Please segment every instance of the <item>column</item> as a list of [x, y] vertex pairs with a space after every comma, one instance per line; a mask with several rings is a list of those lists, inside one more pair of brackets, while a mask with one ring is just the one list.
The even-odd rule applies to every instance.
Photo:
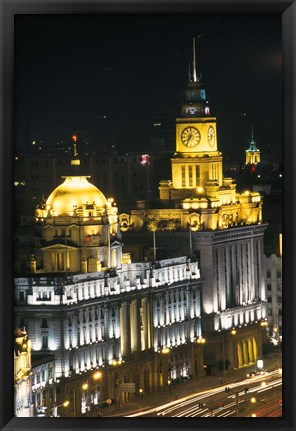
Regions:
[[153, 331], [153, 322], [152, 309], [153, 305], [152, 304], [151, 299], [147, 299], [147, 317], [148, 335], [148, 348], [152, 348], [153, 346], [153, 340], [154, 336]]
[[143, 298], [142, 301], [142, 309], [143, 313], [142, 315], [143, 335], [143, 344], [141, 347], [142, 351], [143, 350], [149, 349], [148, 348], [149, 327], [148, 310], [147, 298]]
[[255, 362], [258, 356], [257, 342], [254, 336], [253, 338], [253, 350], [254, 356], [254, 360]]
[[51, 271], [56, 272], [57, 267], [56, 266], [56, 254], [52, 252], [51, 255]]
[[244, 363], [243, 361], [243, 357], [242, 344], [239, 340], [237, 343], [238, 362], [238, 366], [241, 367], [242, 367]]
[[120, 341], [121, 353], [123, 356], [129, 354], [130, 352], [130, 328], [128, 322], [128, 306], [127, 302], [123, 302], [121, 305], [120, 310]]
[[253, 345], [251, 337], [250, 339], [249, 337], [247, 341], [248, 343], [248, 349], [249, 359], [251, 363], [252, 363], [256, 362], [254, 360]]
[[229, 356], [231, 363], [233, 366], [233, 368], [237, 368], [238, 366], [238, 358], [236, 346], [237, 343], [232, 339], [230, 343], [230, 351]]
[[248, 349], [247, 342], [245, 339], [243, 342], [243, 357], [244, 365], [248, 365], [249, 364]]
[[134, 352], [139, 351], [141, 347], [140, 328], [140, 312], [138, 302], [137, 300], [133, 300], [130, 305], [130, 333], [131, 351]]

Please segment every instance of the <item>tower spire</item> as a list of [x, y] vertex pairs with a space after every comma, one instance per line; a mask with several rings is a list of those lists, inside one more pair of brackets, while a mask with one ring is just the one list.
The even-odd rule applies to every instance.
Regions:
[[72, 135], [73, 147], [73, 151], [74, 157], [71, 161], [71, 166], [76, 165], [80, 165], [80, 161], [77, 157], [78, 153], [77, 152], [77, 145], [76, 143], [77, 139], [77, 135], [75, 134]]
[[253, 124], [251, 124], [251, 140], [253, 141], [254, 140], [253, 129]]

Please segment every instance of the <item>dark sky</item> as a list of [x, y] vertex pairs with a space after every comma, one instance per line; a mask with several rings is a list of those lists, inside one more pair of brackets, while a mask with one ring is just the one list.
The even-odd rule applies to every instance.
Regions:
[[[15, 101], [16, 125], [16, 150], [25, 148], [31, 140], [48, 136], [67, 137], [75, 130], [94, 130], [100, 127], [99, 117], [106, 114], [110, 117], [113, 130], [113, 143], [121, 150], [146, 150], [147, 132], [154, 118], [168, 112], [175, 114], [178, 98], [186, 86], [189, 61], [192, 57], [192, 37], [200, 33], [204, 34], [197, 46], [198, 69], [202, 74], [212, 114], [218, 117], [218, 146], [225, 156], [240, 157], [248, 143], [251, 125], [263, 156], [266, 160], [272, 155], [278, 160], [281, 153], [281, 135], [282, 105], [281, 82], [281, 17], [277, 15], [176, 15], [58, 15], [42, 16], [18, 15], [15, 24], [15, 69], [16, 91]], [[96, 141], [97, 151], [102, 143]]]

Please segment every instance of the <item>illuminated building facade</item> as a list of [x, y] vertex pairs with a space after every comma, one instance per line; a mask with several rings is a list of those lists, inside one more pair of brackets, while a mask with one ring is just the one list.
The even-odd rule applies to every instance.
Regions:
[[280, 234], [280, 241], [279, 254], [271, 254], [269, 257], [265, 257], [267, 292], [268, 322], [268, 326], [270, 335], [274, 340], [275, 344], [282, 341], [282, 234]]
[[55, 364], [54, 355], [38, 355], [32, 354], [32, 400], [34, 405], [34, 409], [35, 415], [40, 417], [49, 416], [53, 415], [54, 406], [56, 405]]
[[[200, 274], [197, 260], [181, 257], [154, 262], [128, 263], [130, 257], [123, 254], [116, 206], [112, 200], [107, 200], [103, 194], [84, 177], [68, 177], [51, 193], [45, 204], [36, 209], [35, 251], [30, 258], [31, 274], [15, 278], [15, 318], [27, 328], [35, 354], [54, 353], [55, 385], [60, 388], [56, 403], [62, 403], [70, 398], [72, 407], [68, 409], [68, 415], [79, 415], [88, 413], [90, 405], [96, 405], [102, 400], [113, 399], [120, 403], [128, 396], [122, 385], [126, 383], [134, 383], [136, 392], [141, 388], [146, 392], [163, 390], [173, 378], [203, 375], [202, 351], [198, 342], [202, 338], [201, 319], [201, 301]], [[90, 378], [95, 369], [102, 369], [103, 381], [87, 392], [81, 390], [83, 381]]]
[[31, 355], [31, 343], [26, 332], [16, 327], [14, 334], [15, 343], [14, 352], [14, 378], [15, 398], [14, 402], [15, 408], [15, 416], [20, 417], [34, 417], [34, 412], [32, 400], [32, 378]]
[[[259, 193], [247, 191], [238, 194], [233, 178], [224, 178], [222, 168], [222, 154], [218, 149], [216, 117], [212, 116], [204, 87], [197, 73], [195, 57], [195, 49], [193, 49], [193, 62], [182, 105], [180, 115], [176, 120], [176, 151], [171, 159], [172, 180], [162, 180], [159, 185], [159, 208], [149, 208], [149, 203], [141, 202], [137, 209], [120, 215], [121, 228], [126, 252], [129, 252], [134, 260], [151, 259], [151, 251], [156, 249], [156, 255], [180, 256], [186, 254], [198, 256], [202, 280], [202, 293], [203, 327], [207, 338], [212, 341], [212, 349], [208, 349], [208, 362], [214, 366], [224, 350], [232, 367], [239, 367], [252, 363], [260, 356], [266, 321], [266, 299], [263, 242], [263, 237], [266, 224], [262, 224], [262, 200]], [[229, 335], [235, 327], [237, 332]]]
[[252, 133], [249, 148], [245, 151], [246, 157], [245, 165], [255, 165], [260, 162], [260, 151], [258, 147], [256, 146], [256, 142], [254, 138], [253, 131], [253, 126], [252, 129]]

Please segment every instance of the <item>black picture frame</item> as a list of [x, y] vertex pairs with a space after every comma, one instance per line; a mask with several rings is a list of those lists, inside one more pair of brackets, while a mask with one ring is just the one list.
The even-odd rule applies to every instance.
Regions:
[[[294, 407], [295, 391], [295, 282], [295, 197], [295, 129], [296, 118], [295, 105], [296, 89], [295, 85], [296, 19], [296, 1], [255, 1], [216, 0], [200, 1], [124, 1], [103, 0], [87, 1], [19, 1], [1, 0], [1, 71], [2, 75], [1, 86], [1, 172], [2, 176], [1, 199], [1, 255], [0, 317], [1, 321], [0, 346], [0, 375], [1, 389], [0, 422], [2, 430], [28, 430], [39, 429], [74, 430], [99, 429], [103, 430], [162, 429], [178, 430], [184, 428], [218, 430], [222, 429], [285, 430], [294, 430], [296, 426], [296, 411]], [[14, 17], [18, 14], [40, 14], [149, 13], [199, 13], [268, 13], [281, 14], [283, 30], [283, 131], [284, 153], [283, 162], [284, 166], [283, 251], [283, 302], [285, 311], [283, 318], [284, 337], [283, 356], [283, 376], [285, 383], [283, 387], [283, 402], [285, 407], [282, 418], [259, 418], [254, 421], [246, 418], [200, 419], [187, 418], [182, 420], [170, 418], [163, 419], [105, 418], [100, 419], [84, 418], [14, 418], [13, 393], [13, 311], [14, 299], [13, 276], [13, 183], [13, 141], [14, 137], [13, 94], [14, 82], [13, 63], [14, 41]]]

